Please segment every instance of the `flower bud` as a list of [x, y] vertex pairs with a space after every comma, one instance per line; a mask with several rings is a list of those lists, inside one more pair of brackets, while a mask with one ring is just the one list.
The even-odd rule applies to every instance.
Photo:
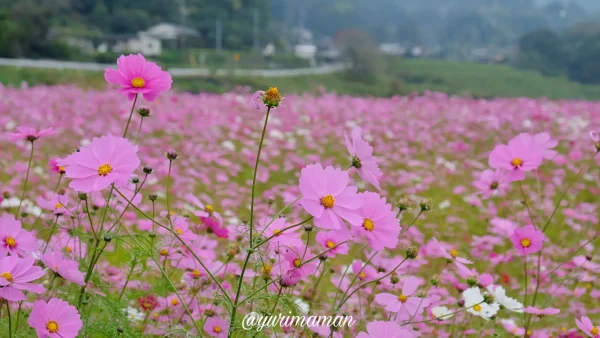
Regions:
[[21, 217], [24, 218], [28, 216], [29, 214], [26, 212], [21, 212]]
[[270, 108], [277, 108], [283, 99], [283, 98], [276, 87], [270, 87], [269, 89], [262, 94], [262, 100], [265, 105]]
[[590, 261], [594, 258], [590, 255], [586, 255], [585, 257], [587, 261]]
[[150, 175], [153, 171], [153, 168], [151, 167], [146, 166], [144, 167], [143, 168], [143, 172], [148, 175], [149, 173]]
[[492, 304], [494, 302], [495, 298], [496, 297], [492, 294], [488, 293], [483, 295], [485, 303]]
[[110, 235], [105, 235], [104, 237], [104, 241], [108, 243], [109, 242], [111, 242], [112, 238]]
[[457, 305], [460, 307], [464, 307], [465, 303], [466, 302], [462, 299], [458, 301]]
[[152, 193], [148, 195], [148, 199], [151, 201], [156, 201], [158, 197], [156, 193]]
[[150, 114], [150, 109], [146, 107], [141, 107], [137, 109], [137, 112], [140, 116], [145, 117], [149, 116]]
[[361, 169], [362, 165], [360, 159], [358, 157], [354, 156], [352, 159], [352, 166], [356, 168], [357, 169]]
[[477, 279], [472, 278], [468, 278], [467, 280], [467, 284], [471, 287], [477, 286], [478, 284], [478, 283]]
[[11, 195], [9, 191], [3, 191], [2, 196], [4, 196], [2, 197], [6, 199], [10, 198]]
[[137, 184], [140, 182], [139, 178], [135, 177], [133, 178], [132, 179], [132, 183]]
[[177, 152], [173, 150], [170, 150], [165, 153], [165, 154], [168, 160], [172, 161], [178, 158], [178, 154]]
[[306, 232], [310, 232], [314, 229], [314, 225], [309, 223], [307, 223], [303, 225], [303, 227]]
[[421, 211], [427, 211], [431, 210], [431, 201], [429, 200], [422, 200], [419, 205], [420, 205]]
[[148, 235], [150, 238], [155, 238], [156, 237], [156, 233], [153, 232], [149, 232]]
[[432, 278], [430, 281], [433, 286], [438, 286], [439, 284], [439, 279], [435, 278]]
[[418, 255], [418, 247], [414, 246], [409, 246], [406, 251], [406, 257], [410, 259], [415, 259]]
[[83, 201], [87, 200], [87, 194], [82, 192], [79, 192], [78, 194], [78, 198]]
[[395, 285], [396, 284], [400, 281], [399, 277], [396, 275], [392, 275], [391, 279], [391, 283]]

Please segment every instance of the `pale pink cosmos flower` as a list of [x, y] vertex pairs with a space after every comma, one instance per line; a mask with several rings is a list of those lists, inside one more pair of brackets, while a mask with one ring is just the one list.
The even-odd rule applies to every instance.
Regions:
[[72, 260], [63, 258], [61, 253], [52, 252], [50, 253], [41, 255], [40, 259], [44, 263], [46, 267], [54, 272], [64, 279], [72, 282], [79, 285], [84, 285], [84, 277], [83, 273], [79, 271], [79, 262]]
[[539, 151], [541, 152], [543, 158], [548, 159], [552, 159], [558, 155], [558, 151], [552, 150], [558, 145], [558, 141], [552, 138], [550, 134], [546, 132], [544, 132], [533, 135], [526, 133], [519, 134], [517, 137], [521, 138], [524, 143], [534, 145], [535, 147], [539, 147]]
[[584, 332], [588, 337], [596, 338], [600, 338], [600, 328], [596, 326], [593, 325], [590, 319], [586, 316], [582, 316], [580, 320], [576, 318], [576, 324], [580, 330]]
[[252, 102], [255, 106], [257, 110], [259, 110], [261, 106], [262, 102], [262, 98], [265, 92], [261, 90], [259, 90], [254, 93], [251, 100]]
[[506, 178], [506, 171], [500, 169], [494, 170], [486, 169], [488, 170], [483, 171], [479, 177], [479, 179], [473, 182], [473, 186], [477, 188], [484, 199], [487, 199], [493, 196], [503, 196], [506, 192], [510, 186]]
[[537, 253], [542, 249], [544, 241], [546, 240], [546, 237], [542, 231], [538, 230], [534, 225], [528, 225], [521, 228], [517, 228], [513, 233], [510, 238], [515, 248], [520, 255], [525, 256], [531, 254]]
[[420, 284], [420, 278], [409, 276], [404, 279], [401, 291], [399, 294], [381, 293], [376, 295], [374, 300], [378, 304], [384, 306], [386, 311], [395, 313], [402, 312], [410, 316], [414, 316], [419, 311], [430, 305], [428, 299], [413, 296], [417, 290]]
[[508, 171], [507, 177], [508, 181], [520, 181], [525, 179], [525, 173], [536, 169], [541, 165], [543, 158], [543, 153], [539, 146], [530, 142], [526, 139], [518, 136], [509, 141], [508, 145], [501, 144], [496, 146], [489, 156], [489, 165], [495, 169], [502, 169]]
[[25, 140], [31, 142], [32, 142], [42, 137], [49, 136], [55, 134], [55, 130], [52, 128], [40, 129], [42, 130], [38, 131], [34, 128], [25, 126], [17, 127], [17, 133], [11, 133], [13, 132], [7, 133], [8, 139], [14, 142], [19, 141]]
[[540, 309], [532, 306], [528, 306], [522, 310], [526, 313], [532, 314], [542, 317], [540, 316], [554, 315], [560, 313], [560, 309], [554, 308], [548, 308]]
[[198, 209], [194, 209], [194, 215], [198, 216], [199, 217], [206, 217], [215, 216], [221, 222], [221, 218], [220, 214], [215, 211], [213, 206], [209, 204], [204, 205], [206, 204], [203, 203], [196, 197], [192, 194], [187, 194], [185, 198], [195, 205]]
[[589, 135], [592, 141], [596, 143], [599, 143], [600, 141], [600, 133], [599, 133], [596, 131], [590, 131]]
[[149, 101], [153, 101], [161, 93], [170, 89], [172, 82], [171, 76], [167, 71], [163, 71], [159, 66], [152, 62], [147, 61], [142, 54], [135, 55], [131, 54], [127, 56], [121, 55], [117, 60], [117, 70], [109, 68], [105, 69], [104, 77], [108, 83], [121, 85], [119, 92], [126, 96], [129, 100], [133, 100], [138, 94], [142, 94], [144, 98]]
[[316, 272], [317, 268], [317, 260], [313, 260], [307, 263], [306, 262], [314, 257], [309, 250], [303, 250], [306, 248], [292, 248], [285, 251], [282, 256], [283, 260], [281, 262], [285, 269], [295, 269], [300, 273], [302, 278], [312, 275]]
[[71, 215], [67, 207], [69, 203], [68, 199], [66, 196], [54, 193], [51, 193], [47, 198], [39, 197], [35, 200], [41, 208], [47, 210], [52, 211], [54, 215], [58, 216], [63, 215]]
[[350, 240], [351, 236], [350, 232], [344, 228], [336, 230], [324, 231], [320, 231], [317, 233], [316, 240], [322, 247], [323, 251], [328, 251], [323, 254], [326, 257], [332, 258], [339, 254], [344, 255], [348, 253], [349, 247], [347, 243], [341, 244], [346, 241]]
[[398, 238], [401, 229], [399, 220], [396, 218], [396, 214], [391, 204], [386, 204], [386, 197], [380, 197], [379, 194], [371, 192], [366, 192], [359, 194], [362, 199], [362, 205], [358, 212], [360, 218], [359, 222], [351, 222], [353, 235], [367, 239], [372, 249], [377, 250], [381, 250], [385, 248], [394, 249], [398, 242]]
[[7, 255], [18, 255], [22, 257], [32, 256], [30, 255], [39, 248], [36, 237], [28, 231], [22, 229], [21, 222], [17, 220], [12, 216], [7, 215], [0, 217], [0, 257], [3, 257]]
[[453, 249], [449, 252], [441, 245], [434, 236], [431, 241], [434, 247], [437, 248], [438, 254], [447, 259], [454, 262], [457, 267], [464, 273], [468, 275], [474, 275], [464, 264], [472, 264], [473, 262], [467, 259], [458, 256], [459, 253], [457, 249]]
[[358, 333], [357, 338], [413, 338], [418, 337], [410, 331], [404, 329], [398, 324], [394, 322], [374, 321], [367, 324], [367, 333], [363, 332]]
[[280, 279], [280, 283], [282, 287], [290, 287], [296, 285], [302, 278], [303, 277], [301, 273], [298, 269], [294, 268], [288, 270], [282, 274]]
[[[284, 248], [295, 247], [302, 247], [303, 243], [301, 236], [298, 232], [299, 227], [283, 230], [291, 226], [284, 217], [279, 217], [265, 228], [261, 226], [259, 228], [261, 233], [264, 228], [264, 237], [267, 238], [273, 237], [267, 244], [271, 250], [278, 252]], [[267, 223], [271, 219], [264, 218], [261, 223]]]
[[360, 128], [356, 127], [351, 131], [350, 137], [345, 133], [345, 140], [346, 146], [351, 156], [353, 155], [352, 164], [357, 170], [362, 179], [376, 187], [379, 190], [381, 190], [379, 182], [380, 179], [383, 174], [380, 169], [377, 163], [377, 158], [373, 156], [373, 149], [362, 137], [362, 132]]
[[60, 161], [60, 159], [56, 158], [51, 158], [48, 163], [48, 166], [51, 172], [62, 174], [66, 173], [65, 172], [65, 167], [58, 164]]
[[43, 338], [53, 338], [57, 337], [64, 338], [76, 338], [83, 325], [78, 312], [76, 308], [65, 301], [56, 298], [52, 298], [47, 303], [43, 300], [39, 300], [34, 302], [32, 311], [28, 319], [28, 325], [36, 330], [38, 337]]
[[353, 186], [348, 186], [349, 177], [347, 172], [329, 166], [324, 169], [320, 164], [311, 164], [302, 169], [299, 184], [299, 188], [303, 195], [299, 202], [308, 213], [314, 217], [314, 224], [319, 227], [325, 229], [340, 229], [343, 225], [342, 218], [351, 223], [362, 222], [357, 212], [362, 203], [362, 199], [357, 193], [357, 188]]
[[129, 140], [109, 134], [98, 138], [93, 138], [91, 142], [87, 147], [83, 148], [64, 159], [61, 164], [66, 166], [66, 177], [74, 179], [70, 182], [69, 186], [75, 190], [83, 192], [92, 192], [99, 191], [114, 183], [118, 187], [127, 185], [128, 181], [135, 169], [139, 168], [140, 162], [137, 153], [138, 147], [131, 144]]
[[28, 299], [22, 291], [27, 291], [39, 294], [43, 293], [46, 289], [41, 285], [30, 282], [36, 280], [44, 275], [43, 269], [38, 266], [34, 266], [35, 260], [33, 257], [22, 259], [15, 256], [10, 256], [0, 259], [0, 297], [10, 301], [20, 301]]
[[365, 281], [369, 281], [373, 280], [377, 278], [378, 274], [377, 270], [372, 266], [363, 264], [363, 262], [359, 260], [355, 260], [352, 265], [352, 270], [355, 275], [357, 275], [359, 280]]
[[208, 317], [206, 320], [203, 328], [207, 335], [213, 337], [224, 338], [228, 336], [229, 330], [229, 323], [222, 319], [215, 317]]

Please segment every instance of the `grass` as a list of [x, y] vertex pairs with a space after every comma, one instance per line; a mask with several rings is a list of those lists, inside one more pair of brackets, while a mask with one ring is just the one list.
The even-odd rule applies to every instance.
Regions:
[[[266, 78], [256, 77], [219, 77], [175, 78], [174, 87], [179, 90], [193, 92], [224, 92], [232, 90], [239, 86], [249, 86], [253, 88], [266, 88], [270, 86], [280, 87], [286, 93], [318, 93], [321, 88], [341, 94], [384, 97], [415, 92], [436, 91], [456, 95], [469, 95], [479, 98], [504, 97], [546, 97], [552, 99], [579, 99], [596, 100], [600, 99], [600, 86], [585, 85], [571, 81], [561, 76], [544, 76], [534, 71], [518, 70], [506, 65], [499, 65], [451, 62], [436, 60], [406, 59], [389, 59], [384, 66], [384, 72], [376, 80], [368, 82], [349, 78], [345, 73], [330, 74], [326, 75]], [[46, 85], [71, 83], [81, 86], [95, 88], [104, 88], [105, 82], [101, 72], [66, 70], [31, 69], [11, 67], [0, 67], [0, 81], [5, 85], [20, 86], [23, 81], [31, 85]]]

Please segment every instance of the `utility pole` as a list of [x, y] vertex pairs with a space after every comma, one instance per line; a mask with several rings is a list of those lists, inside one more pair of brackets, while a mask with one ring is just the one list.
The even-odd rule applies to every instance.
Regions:
[[215, 40], [216, 45], [215, 47], [217, 51], [221, 51], [223, 46], [222, 45], [222, 34], [223, 36], [222, 27], [222, 20], [218, 19], [216, 21], [216, 30], [215, 34], [216, 42]]

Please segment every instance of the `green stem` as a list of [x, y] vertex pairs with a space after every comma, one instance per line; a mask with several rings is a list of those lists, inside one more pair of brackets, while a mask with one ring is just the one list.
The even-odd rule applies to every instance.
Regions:
[[51, 231], [51, 232], [45, 244], [45, 246], [42, 253], [43, 253], [44, 255], [47, 250], [49, 243], [49, 242], [55, 231], [58, 224], [57, 222], [59, 217], [59, 215], [57, 215], [52, 228]]
[[313, 216], [311, 216], [306, 219], [300, 222], [287, 227], [279, 231], [278, 233], [271, 236], [262, 241], [255, 246], [254, 245], [253, 249], [257, 249], [258, 248], [283, 232], [290, 229], [297, 227], [306, 223], [313, 219]]
[[167, 180], [166, 185], [167, 183], [166, 192], [166, 202], [168, 215], [168, 219], [170, 219], [171, 216], [169, 199], [170, 191], [171, 170], [172, 166], [172, 160], [169, 160], [169, 166]]
[[16, 318], [15, 328], [14, 332], [15, 336], [17, 335], [17, 331], [19, 327], [19, 321], [21, 312], [22, 304], [24, 302], [20, 301], [19, 304], [17, 313]]
[[32, 161], [34, 150], [34, 143], [32, 140], [31, 144], [31, 148], [26, 175], [22, 190], [22, 194], [19, 203], [18, 208], [15, 214], [15, 218], [18, 218], [22, 205], [22, 203], [25, 197], [28, 182], [29, 178]]
[[12, 338], [12, 320], [11, 316], [10, 307], [8, 301], [5, 301], [8, 314], [9, 332], [9, 337]]
[[127, 122], [123, 136], [125, 139], [129, 128], [130, 123], [132, 119], [133, 112], [137, 101], [138, 95], [139, 94], [136, 94], [134, 99], [133, 104], [131, 108], [130, 114]]
[[124, 293], [132, 275], [135, 268], [137, 264], [137, 262], [135, 259], [131, 266], [131, 268], [126, 278], [126, 282], [125, 282], [123, 287], [121, 291], [118, 299], [121, 300]]
[[250, 225], [250, 247], [252, 247], [253, 241], [253, 228], [254, 216], [255, 192], [257, 173], [261, 153], [263, 144], [268, 122], [270, 112], [271, 108], [269, 107], [267, 111], [259, 145], [253, 173], [253, 179], [251, 197], [251, 205], [250, 222], [249, 227]]

